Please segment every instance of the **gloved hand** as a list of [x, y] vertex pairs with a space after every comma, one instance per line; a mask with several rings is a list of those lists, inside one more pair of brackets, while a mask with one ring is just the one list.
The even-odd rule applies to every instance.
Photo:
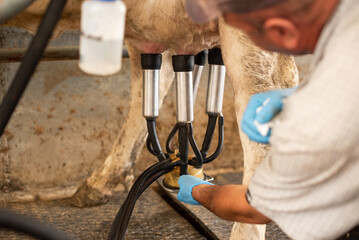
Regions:
[[[270, 129], [266, 136], [262, 136], [258, 130], [256, 124], [264, 124], [269, 122], [282, 110], [283, 104], [282, 100], [294, 93], [297, 88], [292, 88], [277, 90], [270, 91], [256, 94], [252, 96], [243, 115], [241, 126], [242, 130], [248, 135], [249, 139], [260, 143], [264, 143], [268, 144], [271, 131]], [[257, 109], [261, 107], [261, 110]], [[257, 121], [257, 123], [254, 122]]]
[[205, 184], [212, 185], [214, 184], [205, 181], [193, 176], [189, 175], [181, 175], [178, 181], [180, 188], [177, 198], [178, 200], [192, 205], [200, 205], [192, 196], [192, 191], [193, 187], [198, 186], [196, 185]]

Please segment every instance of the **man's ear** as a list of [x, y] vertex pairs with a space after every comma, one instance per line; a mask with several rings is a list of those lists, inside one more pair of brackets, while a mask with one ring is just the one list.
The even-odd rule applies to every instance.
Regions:
[[264, 22], [263, 26], [265, 35], [278, 47], [290, 50], [296, 50], [299, 44], [300, 33], [297, 27], [289, 20], [282, 18], [269, 18]]

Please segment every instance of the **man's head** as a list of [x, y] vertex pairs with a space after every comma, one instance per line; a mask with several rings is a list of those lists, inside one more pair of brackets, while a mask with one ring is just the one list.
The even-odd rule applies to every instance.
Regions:
[[339, 0], [187, 0], [186, 6], [189, 16], [198, 23], [202, 23], [213, 20], [221, 15], [228, 24], [241, 29], [246, 32], [253, 41], [259, 46], [265, 49], [284, 53], [295, 54], [312, 53], [323, 27], [333, 12]]

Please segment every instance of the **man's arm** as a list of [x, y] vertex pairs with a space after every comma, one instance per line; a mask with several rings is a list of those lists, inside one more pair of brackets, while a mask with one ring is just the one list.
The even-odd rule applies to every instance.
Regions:
[[247, 186], [243, 185], [225, 185], [221, 186], [215, 185], [202, 184], [195, 186], [192, 190], [192, 194], [193, 198], [209, 210], [218, 216], [224, 219], [231, 221], [235, 221], [253, 224], [265, 224], [270, 222], [271, 220], [259, 212], [248, 203], [245, 196], [247, 190]]

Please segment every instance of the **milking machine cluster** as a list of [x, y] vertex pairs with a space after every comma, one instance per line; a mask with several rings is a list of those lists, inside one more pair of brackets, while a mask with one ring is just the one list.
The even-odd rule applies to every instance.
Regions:
[[[173, 69], [175, 73], [176, 89], [176, 118], [177, 122], [170, 133], [166, 142], [166, 154], [162, 150], [157, 136], [156, 127], [156, 120], [159, 115], [159, 80], [162, 58], [161, 54], [141, 54], [141, 64], [143, 71], [143, 114], [147, 123], [148, 136], [146, 142], [148, 151], [160, 161], [152, 166], [139, 176], [134, 184], [121, 208], [117, 214], [112, 226], [108, 239], [113, 240], [123, 239], [127, 228], [130, 216], [137, 200], [147, 187], [159, 178], [164, 175], [163, 184], [166, 188], [174, 190], [179, 188], [177, 181], [179, 176], [189, 174], [202, 179], [206, 179], [203, 170], [203, 165], [212, 161], [218, 157], [223, 147], [224, 118], [222, 114], [222, 110], [225, 76], [225, 67], [223, 62], [220, 48], [215, 48], [208, 51], [208, 60], [210, 67], [207, 95], [206, 110], [208, 117], [208, 123], [201, 150], [199, 149], [193, 135], [194, 105], [194, 100], [196, 97], [203, 67], [206, 61], [207, 52], [203, 51], [195, 56], [191, 55], [176, 55], [172, 57]], [[218, 142], [217, 147], [213, 154], [207, 157], [211, 144], [217, 122], [218, 118]], [[172, 149], [172, 141], [178, 131], [178, 149]], [[194, 156], [189, 156], [189, 147], [193, 148]]]
[[[164, 175], [163, 185], [173, 191], [179, 188], [177, 181], [180, 175], [189, 174], [206, 180], [202, 165], [211, 162], [218, 157], [223, 147], [224, 127], [224, 118], [222, 114], [222, 107], [225, 77], [225, 70], [220, 49], [216, 48], [208, 51], [204, 51], [196, 55], [176, 55], [171, 58], [176, 81], [176, 123], [169, 135], [166, 142], [166, 152], [163, 152], [157, 136], [156, 127], [156, 120], [159, 115], [159, 95], [160, 73], [162, 58], [162, 54], [141, 54], [141, 64], [143, 71], [143, 114], [147, 123], [148, 136], [146, 140], [146, 144], [148, 151], [160, 161], [144, 171], [136, 180], [123, 204], [117, 214], [110, 231], [108, 239], [113, 240], [123, 239], [133, 210], [137, 200], [146, 189], [155, 181]], [[36, 34], [13, 81], [4, 97], [0, 106], [0, 137], [38, 64], [54, 29], [60, 17], [67, 0], [52, 0], [49, 5]], [[43, 239], [72, 239], [72, 238], [48, 226], [23, 216], [5, 211], [0, 211], [0, 226], [18, 231]], [[194, 105], [202, 71], [208, 55], [210, 69], [208, 83], [206, 106], [206, 111], [208, 115], [208, 121], [207, 128], [201, 149], [197, 145], [193, 135]], [[216, 125], [218, 125], [218, 144], [212, 155], [208, 155]], [[173, 148], [172, 141], [178, 132], [178, 149]], [[190, 148], [194, 151], [194, 156], [189, 156]], [[123, 11], [122, 6], [118, 11]]]

